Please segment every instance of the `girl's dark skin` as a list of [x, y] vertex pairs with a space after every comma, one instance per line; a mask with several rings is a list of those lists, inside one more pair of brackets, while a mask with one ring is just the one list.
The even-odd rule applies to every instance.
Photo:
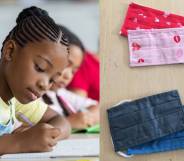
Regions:
[[[48, 90], [49, 90], [53, 83], [57, 81], [63, 70], [68, 64], [68, 56], [67, 47], [59, 43], [49, 41], [45, 40], [38, 42], [28, 42], [24, 47], [20, 47], [14, 40], [7, 40], [4, 46], [0, 62], [0, 82], [1, 86], [0, 91], [0, 97], [7, 103], [11, 98], [15, 97], [21, 104], [26, 104], [40, 97]], [[0, 136], [0, 154], [24, 152], [48, 151], [52, 150], [52, 147], [56, 144], [58, 140], [63, 139], [69, 136], [70, 132], [70, 125], [65, 119], [49, 108], [48, 108], [44, 115], [38, 124], [33, 127], [26, 130], [19, 130], [19, 132]]]

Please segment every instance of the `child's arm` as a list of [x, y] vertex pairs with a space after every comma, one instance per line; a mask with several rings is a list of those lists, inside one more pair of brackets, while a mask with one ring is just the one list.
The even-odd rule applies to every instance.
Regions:
[[88, 109], [89, 113], [90, 111], [91, 116], [93, 119], [93, 125], [99, 123], [100, 117], [100, 110], [98, 105], [94, 106], [96, 105], [92, 106], [91, 105]]
[[64, 139], [68, 137], [71, 133], [71, 129], [70, 124], [64, 117], [60, 115], [56, 112], [50, 108], [48, 106], [47, 110], [40, 121], [42, 123], [47, 123], [53, 126], [54, 127], [59, 128], [61, 132], [61, 134], [59, 138], [62, 139]]
[[[40, 100], [37, 100], [33, 102], [26, 105], [23, 105], [18, 102], [17, 101], [16, 108], [16, 112], [17, 114], [20, 113], [24, 115], [29, 121], [30, 122], [34, 124], [45, 123], [51, 124], [53, 128], [54, 127], [59, 128], [61, 132], [60, 139], [64, 139], [64, 138], [68, 137], [71, 131], [70, 125], [68, 121], [57, 113]], [[16, 115], [18, 120], [24, 122], [23, 126], [15, 130], [14, 132], [21, 132], [27, 130], [27, 126], [26, 128], [25, 125], [30, 125], [26, 123], [29, 122], [24, 120], [26, 119], [19, 118], [21, 117], [18, 115]]]
[[0, 136], [0, 146], [1, 144], [0, 149], [0, 155], [8, 153], [16, 153], [20, 151], [19, 141], [18, 143], [16, 137], [16, 136], [12, 134], [8, 134], [6, 135]]
[[72, 127], [72, 128], [77, 129], [84, 129], [88, 127], [92, 126], [98, 123], [99, 121], [99, 107], [96, 105], [92, 105], [94, 106], [90, 106], [86, 112], [77, 112], [79, 113], [69, 115], [67, 118], [70, 123]]
[[58, 141], [58, 137], [60, 134], [61, 133], [59, 129], [57, 128], [53, 128], [51, 125], [42, 123], [42, 124], [35, 125], [35, 126], [29, 129], [22, 132], [10, 134], [5, 134], [7, 135], [0, 136], [0, 155], [10, 153], [30, 152], [38, 152], [51, 151], [54, 145], [56, 145], [57, 141]]
[[60, 116], [54, 111], [49, 108], [48, 107], [42, 118], [38, 124], [30, 128], [23, 128], [12, 134], [9, 134], [4, 136], [0, 136], [0, 155], [9, 153], [30, 152], [38, 152], [51, 151], [53, 146], [59, 141], [57, 140], [63, 139], [69, 136], [71, 130], [69, 122], [61, 116]]

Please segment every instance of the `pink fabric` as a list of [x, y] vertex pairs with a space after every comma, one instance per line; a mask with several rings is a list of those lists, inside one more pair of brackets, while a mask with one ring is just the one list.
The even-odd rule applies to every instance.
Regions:
[[128, 33], [129, 48], [130, 58], [130, 66], [141, 66], [154, 65], [169, 64], [184, 63], [184, 28], [170, 28], [168, 29], [151, 29], [133, 30], [129, 30]]
[[169, 28], [173, 28], [180, 27], [184, 26], [184, 17], [179, 15], [173, 14], [155, 9], [143, 6], [133, 3], [131, 3], [128, 8], [128, 9], [125, 20], [121, 28], [120, 34], [126, 36], [127, 36], [127, 32], [128, 30], [145, 29], [149, 29], [156, 28], [154, 29]]

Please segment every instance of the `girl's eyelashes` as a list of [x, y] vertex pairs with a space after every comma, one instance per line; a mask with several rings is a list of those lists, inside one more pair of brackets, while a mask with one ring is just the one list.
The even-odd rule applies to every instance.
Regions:
[[45, 72], [45, 70], [41, 68], [38, 64], [35, 64], [35, 67], [36, 71], [41, 72]]
[[51, 79], [50, 79], [49, 83], [52, 83], [53, 84], [58, 82], [58, 79], [53, 78]]
[[50, 79], [49, 83], [54, 83], [56, 82], [52, 79]]

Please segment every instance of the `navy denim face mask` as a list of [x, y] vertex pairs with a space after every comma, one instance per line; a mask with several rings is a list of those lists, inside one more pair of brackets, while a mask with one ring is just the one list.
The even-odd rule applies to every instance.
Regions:
[[175, 90], [150, 96], [146, 97], [130, 102], [123, 103], [112, 108], [108, 110], [108, 115], [110, 130], [112, 137], [113, 144], [116, 152], [123, 151], [127, 149], [162, 137], [176, 132], [184, 129], [184, 112], [178, 92]]
[[130, 148], [125, 152], [128, 155], [146, 154], [154, 153], [159, 152], [163, 152], [175, 150], [182, 149], [184, 149], [184, 131], [180, 131], [161, 138], [147, 143]]

